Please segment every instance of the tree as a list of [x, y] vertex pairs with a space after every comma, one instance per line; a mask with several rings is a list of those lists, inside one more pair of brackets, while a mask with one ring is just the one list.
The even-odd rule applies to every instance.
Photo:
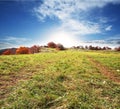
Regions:
[[49, 48], [56, 48], [56, 44], [54, 42], [50, 42], [47, 44]]
[[56, 47], [57, 50], [65, 50], [64, 46], [61, 44], [57, 44]]
[[115, 49], [116, 51], [120, 51], [120, 47], [116, 47]]
[[91, 44], [89, 47], [89, 50], [93, 50], [94, 48]]
[[38, 53], [40, 50], [40, 46], [37, 46], [35, 45], [29, 48], [29, 53], [33, 53], [31, 54], [35, 53]]
[[86, 45], [85, 48], [86, 49], [90, 48]]
[[10, 49], [9, 49], [5, 51], [1, 54], [6, 55], [10, 55], [11, 53]]
[[16, 50], [16, 54], [28, 54], [29, 52], [29, 48], [25, 47], [20, 47]]

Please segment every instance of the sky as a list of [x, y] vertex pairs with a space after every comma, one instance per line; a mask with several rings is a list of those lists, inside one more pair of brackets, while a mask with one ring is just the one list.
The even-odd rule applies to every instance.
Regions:
[[7, 48], [23, 46], [42, 45], [47, 45], [47, 43], [52, 41], [53, 42], [62, 44], [66, 47], [76, 46], [83, 45], [83, 46], [88, 45], [99, 46], [104, 47], [102, 46], [116, 47], [120, 46], [120, 11], [119, 13], [120, 7], [120, 0], [0, 0], [0, 49]]

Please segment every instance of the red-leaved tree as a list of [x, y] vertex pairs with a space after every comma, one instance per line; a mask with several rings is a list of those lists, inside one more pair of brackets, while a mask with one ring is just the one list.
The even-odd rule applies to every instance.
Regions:
[[16, 54], [28, 54], [29, 52], [29, 48], [25, 47], [20, 47], [16, 50]]
[[65, 50], [64, 46], [61, 44], [57, 44], [56, 47], [57, 50]]
[[56, 44], [54, 42], [50, 42], [47, 44], [49, 48], [56, 48]]
[[6, 55], [10, 55], [11, 53], [11, 51], [9, 49], [5, 51], [1, 54]]
[[40, 46], [37, 46], [35, 45], [29, 48], [29, 53], [31, 54], [38, 53], [40, 50]]

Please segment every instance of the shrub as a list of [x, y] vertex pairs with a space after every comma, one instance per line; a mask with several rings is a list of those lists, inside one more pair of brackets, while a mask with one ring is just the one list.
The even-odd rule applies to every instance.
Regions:
[[28, 54], [29, 52], [29, 48], [25, 47], [20, 47], [16, 50], [16, 54]]
[[61, 44], [57, 44], [56, 47], [57, 50], [65, 50], [64, 46]]
[[34, 53], [38, 53], [40, 50], [40, 46], [37, 46], [35, 45], [29, 48], [29, 53], [33, 54]]
[[120, 47], [116, 47], [115, 49], [116, 51], [120, 51]]
[[10, 55], [11, 53], [12, 52], [8, 49], [9, 50], [4, 51], [3, 54], [4, 55]]
[[56, 44], [54, 42], [50, 42], [47, 44], [49, 48], [56, 48]]

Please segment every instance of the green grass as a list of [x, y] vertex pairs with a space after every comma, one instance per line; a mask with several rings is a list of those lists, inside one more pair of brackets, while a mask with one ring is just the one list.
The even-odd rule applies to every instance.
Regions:
[[118, 52], [111, 52], [113, 53], [109, 52], [102, 52], [94, 53], [96, 52], [92, 53], [93, 52], [89, 53], [88, 52], [89, 56], [90, 56], [101, 63], [101, 64], [106, 66], [115, 73], [117, 74], [117, 77], [118, 75], [120, 79], [120, 53]]
[[[60, 109], [120, 109], [120, 84], [111, 80], [102, 74], [99, 69], [92, 65], [88, 57], [89, 56], [98, 61], [103, 65], [105, 65], [109, 68], [114, 70], [119, 69], [120, 71], [120, 66], [119, 62], [120, 58], [120, 54], [113, 52], [94, 52], [88, 51], [90, 52], [78, 51], [60, 51], [62, 52], [47, 53], [43, 53], [31, 55], [4, 56], [0, 56], [0, 75], [4, 80], [9, 82], [13, 75], [21, 79], [13, 86], [5, 87], [5, 90], [9, 90], [9, 94], [5, 93], [6, 96], [0, 100], [0, 107], [4, 109]], [[23, 74], [27, 79], [22, 79]], [[0, 81], [2, 85], [4, 85], [3, 81]], [[112, 62], [117, 63], [114, 65], [112, 65]], [[119, 72], [115, 73], [119, 76]], [[3, 94], [4, 89], [0, 93]]]

